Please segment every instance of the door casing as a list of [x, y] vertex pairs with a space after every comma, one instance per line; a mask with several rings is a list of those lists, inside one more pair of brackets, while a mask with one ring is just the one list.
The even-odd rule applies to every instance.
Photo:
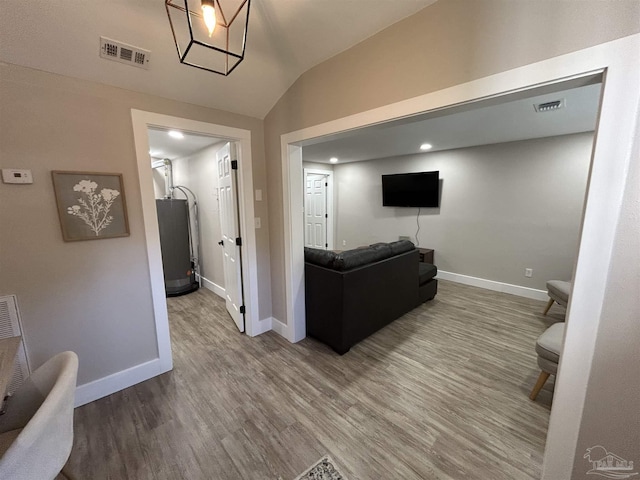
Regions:
[[155, 127], [180, 130], [203, 134], [237, 142], [239, 159], [238, 180], [240, 224], [243, 242], [242, 268], [244, 283], [245, 305], [245, 323], [246, 333], [251, 337], [269, 330], [271, 325], [270, 318], [266, 322], [259, 319], [259, 308], [256, 239], [254, 224], [253, 182], [251, 140], [251, 131], [167, 115], [133, 109], [131, 113], [137, 161], [145, 237], [147, 252], [159, 361], [160, 369], [152, 371], [147, 378], [137, 379], [141, 381], [173, 369], [166, 300], [164, 290], [164, 284], [153, 183], [149, 154], [148, 127]]

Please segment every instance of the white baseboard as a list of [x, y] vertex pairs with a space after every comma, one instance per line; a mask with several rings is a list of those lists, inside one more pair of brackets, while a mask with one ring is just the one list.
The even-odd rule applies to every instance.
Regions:
[[[225, 289], [222, 287], [209, 280], [205, 277], [201, 277], [202, 284], [203, 288], [205, 288], [213, 292], [225, 300]], [[251, 332], [250, 336], [256, 336], [271, 330], [272, 328], [272, 321], [271, 317], [259, 320], [257, 328], [255, 332]]]
[[483, 288], [490, 290], [506, 293], [537, 300], [547, 301], [549, 298], [546, 290], [541, 290], [510, 284], [460, 274], [449, 272], [439, 270], [436, 278], [472, 286]]
[[266, 332], [272, 330], [272, 319], [273, 318], [269, 317], [268, 318], [262, 319], [258, 321], [258, 323], [257, 328], [255, 332], [252, 332], [251, 337], [256, 336]]
[[202, 286], [207, 289], [213, 292], [222, 298], [225, 298], [225, 289], [204, 277], [200, 277], [202, 282]]
[[272, 330], [286, 339], [290, 341], [288, 325], [282, 322], [274, 317], [271, 318], [272, 322]]
[[163, 369], [161, 360], [158, 358], [110, 375], [76, 387], [75, 400], [75, 406], [78, 407], [104, 397], [149, 379], [166, 372], [168, 369]]

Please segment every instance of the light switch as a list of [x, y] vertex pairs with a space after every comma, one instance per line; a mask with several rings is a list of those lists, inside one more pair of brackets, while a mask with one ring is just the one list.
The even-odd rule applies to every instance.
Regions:
[[[258, 201], [262, 201], [262, 190], [258, 189], [256, 189], [255, 192], [255, 200]], [[258, 226], [257, 228], [259, 228]]]
[[259, 217], [255, 217], [254, 220], [255, 228], [257, 229], [261, 228], [261, 218]]
[[2, 174], [3, 182], [9, 184], [32, 184], [33, 180], [31, 170], [21, 169], [2, 169]]

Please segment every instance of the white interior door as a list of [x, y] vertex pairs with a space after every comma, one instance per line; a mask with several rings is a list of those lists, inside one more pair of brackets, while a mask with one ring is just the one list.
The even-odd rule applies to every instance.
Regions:
[[236, 239], [240, 237], [238, 222], [238, 213], [236, 173], [233, 168], [232, 161], [237, 159], [235, 152], [235, 144], [228, 143], [216, 153], [216, 157], [218, 169], [218, 192], [222, 238], [220, 244], [223, 250], [223, 263], [225, 283], [225, 292], [226, 308], [240, 331], [244, 333], [244, 314], [240, 311], [243, 304], [240, 247], [236, 243]]
[[305, 246], [314, 248], [323, 249], [328, 248], [327, 235], [327, 191], [328, 183], [326, 174], [306, 173], [305, 178]]

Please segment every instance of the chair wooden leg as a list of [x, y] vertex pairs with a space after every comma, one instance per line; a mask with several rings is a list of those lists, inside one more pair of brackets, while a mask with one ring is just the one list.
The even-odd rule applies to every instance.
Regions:
[[549, 299], [549, 300], [543, 313], [543, 315], [545, 315], [546, 316], [552, 305], [553, 305], [554, 301], [553, 299]]
[[528, 397], [532, 400], [536, 399], [538, 394], [543, 387], [550, 375], [551, 374], [546, 372], [542, 371], [541, 371], [536, 384], [531, 392], [530, 396]]

